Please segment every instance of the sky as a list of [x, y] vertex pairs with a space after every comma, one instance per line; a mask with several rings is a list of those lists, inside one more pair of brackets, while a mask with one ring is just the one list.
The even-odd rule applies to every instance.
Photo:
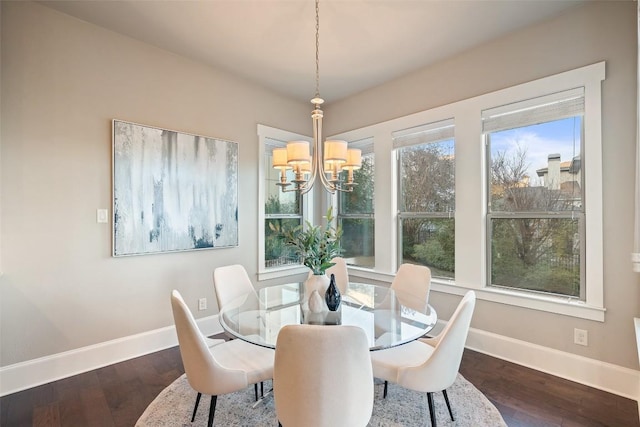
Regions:
[[528, 169], [532, 185], [538, 179], [536, 170], [547, 166], [548, 155], [554, 153], [560, 153], [562, 162], [568, 161], [580, 154], [581, 136], [581, 117], [571, 117], [565, 119], [492, 133], [491, 138], [491, 152], [493, 156], [497, 152], [516, 153], [519, 146], [527, 151]]

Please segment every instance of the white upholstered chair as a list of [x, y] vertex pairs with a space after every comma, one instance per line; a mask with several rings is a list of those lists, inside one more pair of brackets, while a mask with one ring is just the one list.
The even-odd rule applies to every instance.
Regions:
[[[392, 283], [390, 288], [395, 291], [395, 296], [402, 305], [408, 307], [421, 313], [427, 312], [431, 276], [430, 269], [424, 266], [404, 263], [400, 266]], [[394, 328], [397, 323], [396, 317], [400, 315], [393, 307], [393, 300], [389, 294], [377, 306], [375, 321], [375, 333], [378, 338], [377, 343], [383, 344], [390, 328]]]
[[214, 339], [206, 337], [204, 337], [205, 342], [208, 348], [209, 347], [210, 348], [214, 346], [222, 343], [226, 341], [223, 339]]
[[[349, 280], [348, 271], [347, 265], [345, 259], [341, 257], [335, 257], [330, 260], [335, 264], [324, 272], [328, 278], [332, 274], [334, 274], [337, 286], [341, 294], [345, 294], [347, 292]], [[309, 277], [313, 276], [313, 271], [309, 271], [308, 276]]]
[[387, 381], [393, 382], [408, 389], [427, 393], [430, 414], [432, 426], [436, 426], [435, 414], [432, 393], [442, 391], [452, 420], [454, 419], [446, 390], [454, 383], [459, 369], [469, 328], [475, 305], [476, 298], [474, 291], [468, 291], [461, 301], [444, 329], [437, 337], [429, 339], [422, 339], [389, 349], [371, 352], [374, 377], [385, 380], [384, 398], [386, 397]]
[[276, 412], [280, 423], [285, 427], [363, 427], [367, 425], [372, 413], [374, 392], [368, 340], [365, 333], [361, 328], [352, 326], [300, 325], [289, 325], [281, 329], [277, 337], [274, 371], [274, 393]]
[[404, 305], [414, 309], [420, 312], [425, 312], [428, 302], [431, 278], [431, 272], [428, 267], [420, 265], [404, 263], [400, 266], [390, 287], [396, 292], [396, 296], [400, 301]]
[[[233, 265], [223, 266], [214, 269], [213, 275], [214, 289], [219, 310], [238, 297], [252, 293], [255, 293], [255, 289], [244, 267], [238, 263]], [[255, 388], [255, 397], [258, 401], [258, 388], [256, 383]], [[264, 395], [264, 388], [262, 382], [260, 383], [261, 395]], [[254, 332], [246, 330], [244, 331], [247, 335]]]
[[244, 267], [238, 263], [234, 265], [222, 266], [215, 269], [213, 273], [214, 288], [219, 310], [220, 309], [235, 298], [255, 291], [252, 283]]
[[171, 302], [181, 356], [188, 381], [192, 388], [199, 393], [211, 395], [211, 403], [209, 413], [208, 426], [212, 427], [218, 395], [240, 391], [249, 385], [273, 378], [273, 369], [274, 351], [239, 340], [228, 341], [209, 348], [191, 313], [178, 291], [174, 290], [171, 297]]

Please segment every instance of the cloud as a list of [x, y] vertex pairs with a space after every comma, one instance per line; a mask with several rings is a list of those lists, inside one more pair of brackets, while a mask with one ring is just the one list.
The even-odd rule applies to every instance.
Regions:
[[[504, 152], [507, 156], [514, 155], [520, 150], [526, 150], [527, 156], [527, 161], [529, 165], [528, 172], [531, 179], [537, 179], [536, 169], [547, 167], [547, 163], [549, 154], [558, 153], [560, 154], [562, 162], [570, 160], [580, 153], [579, 140], [574, 148], [574, 143], [573, 138], [567, 138], [557, 137], [550, 135], [542, 135], [542, 132], [537, 132], [533, 130], [533, 125], [528, 127], [493, 133], [491, 137], [491, 150], [494, 155], [497, 152]], [[542, 128], [539, 125], [535, 128]]]

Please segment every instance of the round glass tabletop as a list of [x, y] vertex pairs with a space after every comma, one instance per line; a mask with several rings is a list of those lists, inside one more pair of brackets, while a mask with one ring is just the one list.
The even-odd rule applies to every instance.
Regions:
[[292, 324], [354, 325], [362, 328], [368, 337], [371, 351], [392, 347], [417, 339], [430, 331], [436, 325], [437, 315], [434, 309], [423, 301], [418, 301], [410, 295], [394, 291], [387, 287], [368, 284], [350, 282], [346, 293], [341, 295], [342, 299], [340, 306], [336, 311], [325, 310], [319, 313], [310, 312], [304, 298], [304, 283], [295, 283], [267, 287], [235, 299], [226, 305], [220, 312], [220, 321], [224, 330], [235, 337], [260, 346], [275, 348], [278, 332], [283, 326]]

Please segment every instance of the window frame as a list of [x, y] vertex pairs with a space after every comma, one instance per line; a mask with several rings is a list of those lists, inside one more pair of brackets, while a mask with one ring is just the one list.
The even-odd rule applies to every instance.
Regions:
[[[363, 163], [366, 156], [370, 156], [373, 157], [374, 178], [374, 190], [373, 211], [370, 213], [342, 213], [342, 199], [339, 193], [336, 193], [335, 201], [336, 211], [335, 220], [337, 225], [342, 225], [342, 220], [347, 219], [358, 219], [373, 220], [374, 237], [374, 267], [369, 267], [346, 263], [350, 266], [364, 269], [373, 270], [375, 269], [375, 168], [375, 154], [373, 150], [374, 145], [374, 141], [373, 137], [369, 137], [348, 142], [349, 149], [350, 148], [362, 149], [362, 157]], [[357, 169], [354, 174], [358, 173]]]
[[[504, 105], [568, 90], [578, 87], [584, 87], [584, 99], [585, 105], [583, 118], [581, 159], [585, 172], [582, 177], [583, 187], [583, 206], [581, 214], [584, 218], [583, 230], [589, 230], [581, 237], [581, 244], [584, 248], [584, 259], [589, 261], [581, 264], [581, 288], [586, 293], [583, 301], [568, 297], [533, 293], [526, 291], [489, 287], [489, 271], [485, 277], [486, 285], [482, 291], [490, 294], [493, 301], [522, 306], [604, 322], [603, 277], [603, 247], [602, 178], [601, 83], [605, 78], [605, 63], [601, 62], [498, 91], [482, 97], [484, 101], [481, 110], [493, 108], [497, 105]], [[487, 264], [489, 260], [488, 244], [490, 236], [486, 235]], [[488, 171], [485, 175], [485, 183], [488, 175]]]
[[[283, 145], [285, 142], [295, 140], [305, 140], [310, 141], [310, 137], [303, 135], [280, 129], [258, 124], [257, 129], [259, 146], [258, 155], [259, 160], [258, 163], [258, 281], [290, 276], [291, 275], [304, 273], [308, 272], [308, 268], [301, 264], [280, 266], [267, 268], [265, 258], [265, 226], [266, 220], [274, 216], [265, 214], [266, 190], [266, 178], [265, 157], [267, 153], [267, 140], [283, 141]], [[300, 198], [302, 206], [301, 211], [303, 225], [306, 221], [313, 222], [312, 211], [313, 213], [313, 199], [314, 188]], [[281, 218], [293, 217], [298, 218], [298, 215], [290, 216], [292, 215], [276, 215], [275, 217]]]
[[[437, 143], [446, 141], [453, 140], [454, 165], [454, 195], [456, 186], [455, 179], [455, 154], [456, 150], [455, 131], [455, 122], [454, 118], [450, 118], [430, 123], [425, 123], [413, 128], [394, 131], [392, 137], [394, 140], [394, 152], [396, 167], [396, 181], [397, 187], [396, 194], [398, 210], [397, 217], [397, 224], [396, 255], [398, 266], [404, 262], [402, 240], [403, 242], [403, 220], [408, 219], [453, 219], [455, 225], [455, 209], [446, 212], [412, 211], [402, 210], [402, 203], [401, 203], [403, 188], [401, 177], [402, 170], [401, 159], [401, 150], [405, 148]], [[418, 132], [431, 131], [441, 131], [449, 127], [452, 128], [452, 133], [449, 138], [442, 136], [433, 138], [433, 140], [417, 143], [411, 143], [396, 145], [395, 141], [396, 137], [409, 136], [415, 129], [421, 128]], [[431, 276], [440, 280], [451, 280], [445, 276]], [[450, 133], [445, 130], [448, 137]]]
[[[276, 220], [297, 219], [300, 225], [304, 225], [304, 204], [303, 197], [299, 197], [297, 205], [298, 205], [298, 213], [280, 213], [270, 214], [265, 212], [265, 223], [269, 220]], [[276, 148], [286, 148], [286, 142], [267, 137], [264, 142], [265, 152], [264, 158], [266, 159], [269, 152]], [[267, 266], [266, 253], [265, 254], [265, 270], [272, 271], [282, 266], [274, 267]], [[266, 225], [265, 227], [265, 251], [266, 249]], [[283, 266], [293, 266], [297, 264], [285, 264]], [[280, 188], [276, 186], [278, 194], [281, 192]], [[265, 194], [271, 193], [265, 188]], [[266, 179], [267, 171], [265, 169], [265, 177]], [[266, 206], [268, 199], [264, 201]], [[266, 168], [267, 163], [265, 161], [265, 167]], [[279, 173], [277, 173], [278, 177]]]
[[[564, 297], [578, 301], [586, 302], [586, 247], [585, 243], [586, 231], [585, 227], [586, 221], [584, 194], [585, 186], [585, 177], [586, 173], [583, 167], [580, 175], [581, 205], [579, 210], [555, 211], [518, 212], [502, 211], [492, 211], [491, 206], [491, 136], [492, 132], [485, 132], [483, 138], [485, 147], [486, 169], [486, 175], [485, 179], [486, 185], [487, 207], [486, 224], [487, 236], [486, 240], [487, 272], [486, 283], [488, 287], [498, 289], [513, 289], [519, 292], [525, 292], [537, 294]], [[492, 283], [492, 253], [493, 219], [575, 219], [578, 218], [578, 226], [580, 243], [579, 248], [580, 272], [579, 270], [580, 289], [578, 297], [568, 296], [546, 292], [515, 288]], [[580, 148], [579, 152], [582, 160], [584, 151], [585, 135], [584, 129], [585, 125], [584, 112], [581, 116], [580, 138]], [[560, 120], [568, 117], [559, 117], [548, 121]], [[519, 126], [525, 127], [530, 125]]]

